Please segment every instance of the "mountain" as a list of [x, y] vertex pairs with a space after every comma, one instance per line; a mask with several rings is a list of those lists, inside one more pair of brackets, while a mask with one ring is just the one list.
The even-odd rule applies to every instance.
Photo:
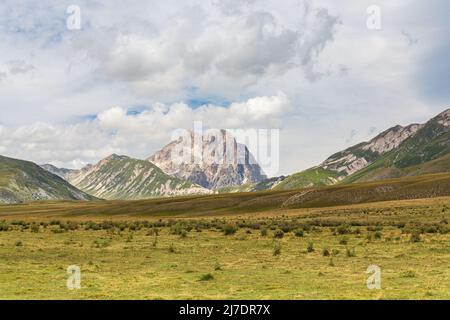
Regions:
[[58, 176], [51, 173], [43, 169], [39, 166], [31, 162], [4, 157], [0, 155], [0, 203], [18, 203], [42, 200], [94, 200], [95, 198], [79, 190]]
[[41, 165], [42, 168], [62, 178], [67, 181], [71, 178], [70, 177], [78, 172], [78, 170], [69, 169], [61, 168], [57, 168], [57, 167], [50, 164]]
[[[149, 161], [135, 159], [125, 156], [121, 156], [113, 154], [94, 165], [89, 165], [77, 171], [70, 172], [67, 176], [69, 182], [83, 191], [99, 198], [108, 199], [144, 199], [154, 197], [173, 196], [195, 194], [204, 194], [211, 193], [211, 191], [186, 181], [167, 175], [160, 169]], [[60, 169], [56, 172], [65, 172]]]
[[396, 148], [380, 157], [361, 170], [343, 180], [343, 182], [359, 182], [406, 176], [411, 176], [423, 174], [449, 171], [450, 167], [449, 161], [450, 157], [450, 108], [424, 124], [414, 135], [407, 139]]
[[[230, 133], [225, 130], [218, 130], [218, 132], [211, 132], [204, 135], [200, 135], [192, 133], [182, 136], [166, 145], [160, 150], [147, 159], [159, 167], [166, 173], [213, 190], [226, 187], [257, 183], [263, 181], [266, 177], [261, 168], [256, 162], [249, 150], [246, 146], [237, 142], [235, 138]], [[187, 154], [187, 162], [179, 158], [181, 150]], [[193, 150], [200, 150], [197, 155]]]
[[450, 171], [449, 159], [450, 147], [450, 108], [423, 124], [412, 124], [405, 127], [398, 125], [383, 132], [368, 142], [364, 142], [332, 155], [321, 164], [316, 167], [311, 168], [288, 177], [274, 188], [279, 190], [306, 187], [330, 185], [338, 183], [344, 183], [361, 182], [431, 173]]

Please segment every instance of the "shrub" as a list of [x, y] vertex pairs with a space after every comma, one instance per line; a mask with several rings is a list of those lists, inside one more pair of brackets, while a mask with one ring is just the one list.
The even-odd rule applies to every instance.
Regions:
[[214, 279], [214, 276], [212, 274], [208, 273], [209, 274], [202, 275], [199, 280], [202, 281], [209, 281]]
[[261, 228], [261, 236], [265, 236], [263, 237], [267, 236], [268, 232], [267, 228], [263, 228], [262, 230]]
[[356, 256], [355, 251], [356, 250], [352, 249], [347, 248], [346, 251], [346, 256], [349, 257], [354, 257]]
[[175, 253], [175, 249], [173, 243], [170, 244], [172, 245], [170, 245], [168, 250], [169, 250], [170, 253]]
[[343, 234], [347, 234], [351, 233], [351, 229], [349, 225], [343, 224], [345, 225], [340, 225], [336, 230], [338, 234], [343, 235]]
[[375, 239], [381, 239], [382, 235], [383, 234], [379, 231], [376, 231], [374, 235]]
[[232, 235], [236, 233], [237, 231], [237, 227], [234, 226], [229, 224], [230, 225], [227, 225], [223, 227], [223, 231], [225, 235]]
[[39, 225], [35, 224], [34, 223], [31, 227], [31, 232], [38, 233], [39, 231]]
[[307, 250], [308, 253], [314, 252], [315, 250], [312, 242], [311, 241], [308, 245]]
[[0, 221], [0, 232], [2, 231], [6, 231], [10, 230], [10, 228], [9, 224], [4, 221]]
[[417, 232], [416, 232], [412, 234], [411, 233], [410, 242], [416, 243], [421, 241], [421, 238], [419, 233]]
[[326, 256], [330, 256], [330, 252], [329, 252], [328, 248], [324, 248], [322, 252], [322, 255], [328, 257]]
[[15, 246], [19, 247], [22, 246], [23, 246], [23, 245], [22, 241], [19, 240], [15, 242]]
[[186, 238], [188, 233], [187, 232], [186, 230], [182, 230], [180, 233], [180, 238]]
[[344, 237], [346, 236], [342, 237], [339, 241], [339, 244], [343, 245], [347, 245], [348, 243], [348, 237]]
[[284, 232], [281, 230], [277, 230], [274, 234], [274, 238], [280, 239], [284, 237]]
[[329, 262], [329, 266], [334, 267], [335, 265], [333, 259], [331, 258]]
[[304, 237], [304, 231], [299, 229], [297, 230], [296, 230], [294, 234], [295, 234], [296, 237]]

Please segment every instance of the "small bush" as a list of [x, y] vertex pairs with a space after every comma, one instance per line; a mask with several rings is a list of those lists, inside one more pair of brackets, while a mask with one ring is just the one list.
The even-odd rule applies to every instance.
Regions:
[[347, 248], [346, 251], [346, 256], [349, 257], [354, 257], [356, 256], [355, 251], [356, 250], [352, 249]]
[[312, 242], [311, 241], [308, 245], [307, 250], [308, 253], [314, 252], [315, 250]]
[[209, 274], [202, 275], [199, 280], [202, 281], [210, 281], [214, 279], [214, 276], [212, 274], [208, 273]]
[[347, 245], [348, 243], [348, 237], [344, 237], [346, 236], [342, 237], [339, 241], [339, 244], [343, 245]]
[[15, 246], [19, 247], [23, 246], [23, 245], [22, 241], [19, 240], [15, 242]]
[[31, 232], [36, 233], [40, 232], [39, 231], [39, 225], [35, 224], [34, 223], [31, 227]]
[[171, 245], [169, 247], [168, 251], [171, 253], [175, 253], [175, 249], [173, 243], [171, 243]]
[[284, 232], [281, 230], [277, 230], [274, 234], [274, 238], [280, 239], [284, 237]]
[[10, 230], [10, 228], [9, 224], [4, 221], [0, 221], [0, 232], [2, 231], [6, 231]]
[[330, 250], [329, 252], [328, 248], [324, 248], [322, 252], [322, 255], [327, 257], [330, 256]]
[[410, 242], [416, 243], [421, 241], [421, 238], [419, 233], [416, 232], [412, 234], [411, 233]]
[[296, 237], [304, 237], [304, 231], [302, 230], [296, 230], [294, 234], [295, 234]]
[[225, 235], [234, 235], [237, 231], [237, 227], [236, 227], [232, 225], [227, 225], [223, 227], [223, 231]]
[[382, 235], [383, 234], [379, 231], [376, 231], [374, 234], [375, 239], [381, 239]]
[[340, 225], [336, 230], [337, 233], [341, 235], [346, 234], [347, 234], [351, 233], [351, 229], [350, 226], [345, 224], [346, 225]]
[[264, 237], [268, 235], [268, 231], [267, 228], [262, 228], [260, 233], [262, 234], [260, 235]]

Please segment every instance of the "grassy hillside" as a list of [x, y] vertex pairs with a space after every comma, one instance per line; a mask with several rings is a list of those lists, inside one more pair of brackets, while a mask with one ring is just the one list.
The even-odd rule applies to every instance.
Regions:
[[134, 201], [106, 201], [86, 203], [74, 202], [56, 202], [34, 203], [12, 206], [0, 206], [0, 217], [21, 215], [32, 216], [36, 214], [49, 216], [82, 217], [97, 217], [130, 216], [138, 217], [175, 216], [191, 217], [200, 216], [231, 215], [297, 208], [310, 208], [345, 205], [392, 200], [429, 198], [434, 197], [450, 196], [450, 174], [436, 174], [430, 175], [357, 184], [342, 185], [283, 191], [266, 191], [251, 193], [239, 193], [153, 199]]
[[130, 200], [143, 199], [155, 197], [180, 195], [185, 194], [205, 193], [209, 191], [191, 183], [168, 175], [155, 165], [148, 161], [135, 159], [123, 156], [112, 155], [96, 164], [80, 171], [80, 174], [72, 177], [69, 181], [77, 187], [82, 190], [97, 197], [104, 199], [113, 199]]
[[77, 189], [61, 178], [48, 172], [32, 162], [18, 160], [0, 156], [0, 203], [16, 203], [41, 200], [94, 200], [95, 198]]
[[325, 186], [335, 184], [342, 175], [334, 171], [324, 169], [319, 167], [314, 167], [287, 177], [284, 181], [281, 182], [272, 189], [277, 190], [285, 190], [303, 188], [315, 186], [316, 187]]

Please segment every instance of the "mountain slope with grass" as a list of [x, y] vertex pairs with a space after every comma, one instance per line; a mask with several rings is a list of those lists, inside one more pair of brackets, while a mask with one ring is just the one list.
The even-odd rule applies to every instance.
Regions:
[[60, 177], [49, 172], [43, 169], [39, 166], [31, 162], [4, 157], [0, 155], [0, 203], [19, 203], [43, 200], [94, 200], [94, 197], [79, 190]]
[[211, 191], [189, 182], [168, 175], [152, 163], [148, 161], [134, 159], [126, 156], [112, 155], [93, 165], [89, 165], [75, 173], [69, 174], [69, 182], [78, 188], [97, 197], [105, 199], [120, 199], [129, 200], [144, 199], [154, 197], [174, 196], [194, 194], [204, 194], [211, 193]]
[[450, 108], [423, 124], [412, 124], [405, 127], [401, 126], [396, 126], [385, 131], [369, 141], [358, 144], [331, 156], [318, 166], [287, 177], [284, 181], [273, 188], [278, 190], [317, 186], [332, 185], [338, 183], [348, 183], [370, 181], [439, 172], [449, 172], [450, 168], [448, 164], [450, 148]]

